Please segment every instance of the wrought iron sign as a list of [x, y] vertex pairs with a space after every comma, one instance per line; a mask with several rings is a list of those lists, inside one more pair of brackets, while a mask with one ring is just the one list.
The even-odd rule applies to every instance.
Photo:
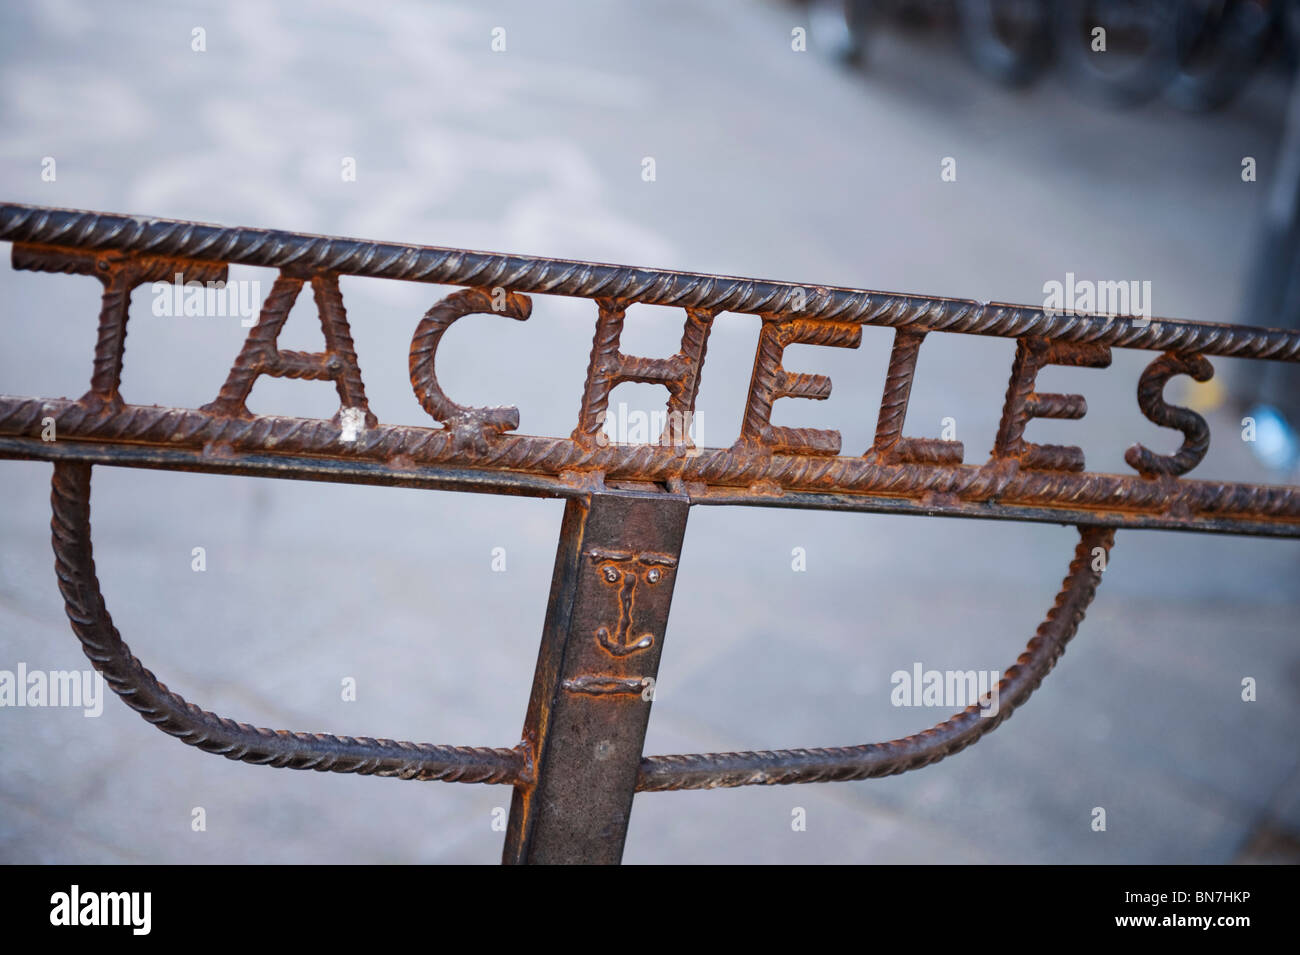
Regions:
[[[1166, 402], [1163, 386], [1177, 374], [1208, 381], [1214, 356], [1300, 362], [1300, 332], [1133, 317], [1053, 314], [1029, 307], [355, 240], [19, 205], [1, 205], [0, 230], [17, 269], [92, 275], [104, 285], [90, 387], [78, 400], [0, 396], [0, 457], [53, 461], [53, 536], [58, 579], [73, 629], [92, 663], [127, 704], [165, 732], [226, 758], [283, 767], [513, 786], [514, 797], [504, 852], [505, 862], [619, 862], [634, 792], [860, 779], [901, 773], [952, 755], [995, 728], [1035, 691], [1074, 634], [1101, 578], [1096, 555], [1108, 552], [1118, 528], [1154, 528], [1284, 537], [1300, 537], [1300, 490], [1188, 479], [1209, 448], [1209, 426], [1198, 413]], [[567, 502], [535, 678], [520, 743], [508, 748], [460, 747], [260, 729], [207, 712], [164, 687], [133, 655], [111, 622], [94, 570], [89, 515], [91, 466], [96, 464], [565, 498]], [[643, 744], [689, 506], [736, 504], [973, 517], [1074, 524], [1080, 539], [1057, 599], [1023, 653], [1001, 678], [996, 716], [984, 719], [979, 703], [912, 737], [854, 747], [643, 757]], [[535, 294], [581, 297], [594, 302], [594, 340], [574, 430], [567, 438], [518, 435], [518, 409], [459, 405], [436, 379], [436, 349], [451, 323], [477, 312], [529, 321]], [[275, 268], [279, 273], [218, 395], [197, 410], [128, 403], [120, 384], [131, 292], [142, 284], [174, 281], [223, 282], [230, 263]], [[921, 349], [928, 335], [955, 333], [1016, 339], [1017, 347], [994, 447], [986, 462], [969, 464], [961, 442], [906, 436], [904, 422]], [[1033, 418], [1080, 419], [1087, 411], [1082, 395], [1038, 392], [1036, 378], [1049, 364], [1106, 368], [1115, 346], [1157, 352], [1137, 383], [1137, 406], [1151, 422], [1183, 435], [1173, 455], [1131, 446], [1128, 475], [1089, 472], [1079, 447], [1028, 443], [1024, 429]], [[339, 286], [341, 274], [464, 287], [434, 304], [416, 325], [408, 358], [413, 393], [436, 427], [385, 426], [370, 407]], [[845, 455], [838, 431], [773, 425], [773, 405], [782, 398], [828, 398], [830, 378], [784, 370], [783, 351], [796, 343], [855, 349], [864, 325], [891, 326], [894, 336], [872, 447]], [[713, 323], [730, 312], [759, 315], [762, 322], [740, 433], [729, 448], [695, 447], [689, 432]], [[625, 382], [660, 384], [667, 392], [664, 441], [629, 446], [605, 439], [604, 421], [611, 390]], [[251, 414], [244, 402], [262, 375], [332, 381], [340, 408], [329, 421]], [[668, 359], [628, 355], [619, 348], [626, 309], [637, 302], [681, 310], [681, 349]], [[316, 354], [280, 349], [277, 339], [292, 306], [308, 285], [317, 307], [326, 349]], [[41, 440], [52, 423], [58, 440]]]

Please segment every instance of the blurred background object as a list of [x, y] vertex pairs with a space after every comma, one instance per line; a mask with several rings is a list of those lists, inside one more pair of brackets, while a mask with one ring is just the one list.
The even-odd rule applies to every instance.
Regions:
[[[913, 0], [799, 0], [809, 8], [814, 32], [834, 55], [850, 66], [870, 69], [869, 47], [875, 35], [888, 30], [952, 32], [976, 69], [999, 84], [1018, 90], [1041, 80], [1048, 70], [1057, 65], [1071, 88], [1103, 105], [1131, 109], [1159, 97], [1192, 114], [1220, 109], [1231, 103], [1261, 69], [1290, 84], [1292, 107], [1286, 112], [1286, 131], [1277, 153], [1269, 201], [1261, 221], [1250, 272], [1243, 289], [1242, 321], [1291, 329], [1300, 325], [1300, 117], [1300, 86], [1295, 79], [1300, 56], [1300, 2], [1293, 0]], [[1258, 459], [1281, 480], [1292, 475], [1300, 463], [1300, 370], [1286, 366], [1261, 369], [1259, 376], [1236, 382], [1232, 406], [1260, 424], [1260, 440], [1251, 446]]]
[[1008, 87], [1023, 87], [1038, 80], [1057, 63], [1077, 89], [1115, 106], [1135, 106], [1163, 94], [1171, 103], [1193, 112], [1220, 108], [1230, 103], [1258, 70], [1280, 60], [1284, 69], [1293, 70], [1296, 62], [1295, 0], [957, 0], [799, 0], [812, 8], [811, 16], [823, 37], [839, 46], [841, 55], [856, 66], [867, 62], [872, 35], [891, 28], [955, 33], [957, 41], [980, 71]]

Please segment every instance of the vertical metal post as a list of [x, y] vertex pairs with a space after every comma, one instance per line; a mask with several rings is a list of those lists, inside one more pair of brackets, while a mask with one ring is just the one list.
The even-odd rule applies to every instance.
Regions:
[[620, 863], [626, 835], [688, 509], [687, 498], [669, 493], [613, 491], [593, 492], [566, 505], [545, 626], [523, 733], [523, 745], [529, 756], [526, 777], [515, 789], [503, 856], [504, 863]]

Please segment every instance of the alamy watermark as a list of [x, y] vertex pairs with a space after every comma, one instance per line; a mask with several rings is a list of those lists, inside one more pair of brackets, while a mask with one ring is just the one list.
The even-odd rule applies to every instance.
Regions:
[[699, 454], [703, 425], [702, 415], [691, 411], [683, 412], [678, 411], [629, 409], [627, 404], [620, 402], [614, 412], [603, 412], [598, 416], [602, 429], [596, 436], [596, 443], [601, 447], [616, 445], [653, 445], [673, 448], [680, 454], [695, 456]]
[[19, 662], [15, 671], [0, 668], [0, 707], [57, 707], [82, 708], [85, 718], [98, 717], [103, 713], [104, 683], [102, 674], [94, 670], [79, 671], [75, 670], [28, 670], [26, 663]]
[[176, 273], [173, 283], [155, 282], [150, 286], [153, 295], [152, 314], [157, 317], [240, 317], [242, 327], [254, 327], [258, 320], [257, 311], [261, 298], [261, 283], [257, 280], [185, 282], [182, 274]]
[[68, 892], [57, 892], [51, 895], [50, 924], [54, 926], [129, 926], [135, 936], [148, 935], [151, 930], [151, 892], [144, 891], [101, 892], [83, 891], [74, 883]]
[[1044, 283], [1042, 290], [1044, 295], [1043, 310], [1047, 315], [1087, 315], [1098, 314], [1110, 317], [1131, 317], [1135, 326], [1146, 326], [1152, 318], [1151, 282], [1134, 280], [1105, 281], [1077, 280], [1074, 272], [1066, 272], [1065, 282], [1050, 280]]
[[900, 707], [941, 707], [951, 709], [963, 709], [978, 704], [981, 718], [995, 717], [999, 711], [1000, 671], [952, 670], [925, 670], [921, 662], [915, 662], [911, 671], [897, 670], [891, 676], [891, 704]]

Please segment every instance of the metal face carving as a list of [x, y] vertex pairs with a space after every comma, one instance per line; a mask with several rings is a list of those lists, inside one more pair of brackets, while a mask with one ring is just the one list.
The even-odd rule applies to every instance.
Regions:
[[654, 642], [654, 633], [638, 633], [634, 614], [638, 589], [653, 588], [663, 582], [676, 566], [676, 559], [668, 555], [646, 552], [637, 553], [594, 548], [587, 553], [595, 565], [603, 583], [616, 592], [617, 623], [612, 626], [601, 626], [596, 633], [598, 643], [612, 655], [623, 657], [651, 647]]
[[[1300, 488], [1185, 479], [1210, 448], [1210, 426], [1198, 413], [1166, 402], [1164, 387], [1176, 375], [1209, 381], [1212, 356], [1300, 362], [1300, 333], [1276, 329], [1126, 317], [1050, 314], [1030, 307], [335, 238], [10, 204], [0, 206], [0, 241], [11, 241], [14, 268], [95, 277], [104, 285], [89, 390], [78, 399], [0, 395], [0, 457], [53, 461], [52, 529], [58, 579], [75, 635], [110, 687], [155, 726], [199, 749], [254, 764], [414, 779], [504, 784], [515, 787], [504, 857], [507, 862], [619, 861], [634, 792], [865, 779], [917, 769], [971, 746], [1023, 704], [1057, 663], [1094, 595], [1118, 527], [1300, 537]], [[89, 516], [93, 464], [565, 498], [565, 512], [535, 677], [521, 740], [510, 748], [462, 747], [267, 729], [217, 716], [172, 692], [135, 658], [113, 624], [95, 576]], [[847, 747], [643, 757], [643, 744], [689, 507], [698, 504], [736, 504], [1008, 519], [1077, 525], [1080, 539], [1055, 602], [1024, 651], [998, 682], [999, 709], [991, 719], [978, 703], [923, 732], [891, 741]], [[436, 350], [448, 326], [465, 316], [498, 313], [522, 322], [535, 314], [531, 294], [575, 296], [592, 302], [595, 333], [572, 432], [554, 437], [518, 434], [518, 408], [463, 406], [445, 393], [436, 379]], [[215, 401], [196, 409], [127, 403], [120, 391], [131, 292], [145, 282], [225, 280], [229, 264], [274, 268], [279, 274]], [[962, 442], [905, 435], [904, 424], [921, 346], [930, 334], [988, 335], [1017, 341], [995, 446], [983, 462], [967, 463]], [[1036, 377], [1049, 364], [1107, 369], [1115, 347], [1157, 352], [1135, 385], [1137, 413], [1184, 438], [1172, 455], [1131, 446], [1126, 475], [1089, 472], [1079, 447], [1031, 443], [1024, 435], [1033, 418], [1081, 419], [1088, 409], [1082, 395], [1037, 392]], [[438, 427], [386, 425], [368, 404], [339, 285], [343, 274], [460, 286], [416, 320], [407, 362], [415, 398]], [[781, 363], [789, 345], [858, 348], [864, 325], [895, 329], [872, 446], [844, 454], [839, 431], [772, 425], [773, 403], [783, 398], [825, 399], [832, 390], [828, 376], [788, 372]], [[729, 447], [695, 447], [683, 426], [694, 412], [711, 329], [728, 311], [760, 316], [763, 322], [739, 433]], [[259, 374], [333, 381], [341, 399], [332, 420], [253, 415], [244, 402]], [[667, 392], [663, 441], [642, 445], [612, 444], [602, 431], [611, 391], [626, 382], [661, 385]], [[620, 352], [625, 313], [635, 303], [685, 310], [680, 349], [665, 359]], [[304, 284], [311, 284], [327, 346], [320, 354], [278, 349], [279, 332]]]

